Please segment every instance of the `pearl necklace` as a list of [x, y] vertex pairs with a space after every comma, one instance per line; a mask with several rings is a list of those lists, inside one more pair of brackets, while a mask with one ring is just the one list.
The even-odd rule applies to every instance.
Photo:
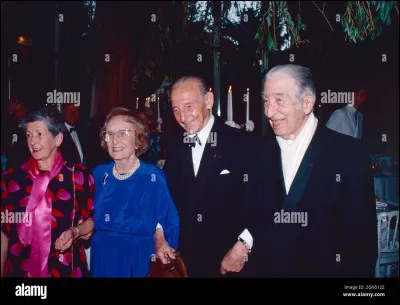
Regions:
[[113, 175], [116, 179], [121, 180], [125, 180], [131, 177], [136, 170], [140, 167], [140, 162], [137, 158], [134, 167], [127, 173], [123, 174], [119, 174], [116, 170], [115, 164], [114, 163], [113, 170]]

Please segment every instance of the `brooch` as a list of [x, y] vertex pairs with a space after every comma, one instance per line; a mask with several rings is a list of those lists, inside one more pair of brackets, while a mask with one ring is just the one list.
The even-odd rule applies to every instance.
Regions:
[[105, 173], [102, 178], [102, 184], [105, 185], [106, 184], [106, 180], [108, 176], [108, 173]]

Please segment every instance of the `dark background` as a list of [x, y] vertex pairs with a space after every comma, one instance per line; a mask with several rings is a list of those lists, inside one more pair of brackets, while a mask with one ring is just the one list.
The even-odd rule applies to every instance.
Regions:
[[[30, 108], [45, 104], [47, 92], [56, 90], [55, 59], [59, 59], [59, 91], [78, 91], [81, 95], [81, 118], [86, 124], [94, 114], [104, 114], [120, 104], [134, 109], [138, 96], [142, 107], [144, 98], [151, 95], [163, 82], [166, 74], [176, 76], [192, 73], [205, 77], [210, 87], [213, 88], [213, 55], [210, 34], [204, 34], [202, 24], [190, 24], [185, 35], [181, 34], [177, 7], [180, 2], [126, 2], [97, 2], [95, 17], [89, 28], [88, 11], [83, 2], [2, 2], [1, 30], [2, 34], [2, 88], [1, 92], [2, 116], [7, 115], [8, 91], [8, 78], [11, 77], [11, 96], [26, 103]], [[368, 87], [368, 98], [365, 106], [361, 110], [364, 115], [363, 137], [372, 153], [388, 153], [398, 158], [399, 105], [398, 54], [398, 15], [379, 37], [353, 43], [346, 41], [340, 24], [334, 21], [334, 15], [343, 11], [343, 2], [327, 3], [327, 9], [334, 31], [323, 21], [323, 16], [310, 5], [303, 5], [304, 22], [308, 25], [304, 35], [311, 43], [285, 51], [269, 54], [268, 68], [281, 64], [290, 63], [290, 54], [294, 54], [295, 62], [312, 68], [319, 98], [322, 91], [351, 91], [353, 85], [361, 83]], [[250, 88], [250, 118], [255, 124], [255, 133], [262, 135], [263, 104], [261, 98], [262, 76], [256, 53], [257, 42], [253, 39], [259, 25], [258, 19], [249, 11], [249, 22], [240, 26], [228, 25], [223, 31], [239, 41], [238, 47], [226, 41], [221, 42], [221, 116], [225, 121], [227, 93], [229, 85], [233, 87], [234, 121], [242, 125], [245, 120], [245, 105], [243, 98], [246, 88]], [[161, 113], [164, 120], [163, 129], [167, 132], [172, 131], [176, 125], [171, 114], [168, 95], [164, 93], [161, 97]], [[160, 24], [149, 22], [151, 13], [156, 13], [164, 22], [170, 25], [170, 36], [164, 42], [164, 53], [157, 65], [160, 52]], [[324, 124], [332, 112], [343, 105], [325, 104], [320, 107], [316, 105], [315, 114]], [[55, 52], [56, 11], [64, 15], [64, 22], [59, 24], [59, 54]], [[32, 46], [17, 45], [17, 36], [28, 36], [32, 38]], [[18, 53], [18, 62], [8, 67], [8, 57]], [[92, 93], [96, 102], [95, 112], [91, 111]], [[111, 63], [106, 63], [103, 57], [106, 53], [111, 55]], [[203, 62], [197, 62], [197, 54], [202, 54]], [[382, 54], [387, 54], [387, 63], [382, 62]], [[386, 134], [388, 141], [382, 143], [382, 134]], [[267, 134], [271, 134], [271, 129], [267, 123]], [[137, 81], [133, 84], [132, 79], [135, 75]], [[151, 78], [145, 73], [150, 70]], [[97, 85], [92, 88], [93, 81]]]

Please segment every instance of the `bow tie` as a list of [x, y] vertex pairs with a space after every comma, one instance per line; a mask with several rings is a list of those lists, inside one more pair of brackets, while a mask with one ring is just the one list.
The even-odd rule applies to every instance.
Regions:
[[75, 129], [76, 128], [72, 127], [69, 129], [69, 133], [73, 133], [71, 132], [75, 131]]
[[190, 138], [189, 139], [189, 144], [188, 142], [189, 147], [193, 148], [194, 147], [195, 147], [196, 142], [201, 146], [202, 144], [197, 134], [194, 137]]

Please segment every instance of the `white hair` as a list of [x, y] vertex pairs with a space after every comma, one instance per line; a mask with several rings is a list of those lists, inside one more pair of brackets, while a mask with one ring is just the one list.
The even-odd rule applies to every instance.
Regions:
[[266, 82], [270, 77], [275, 76], [290, 78], [294, 79], [296, 81], [297, 89], [296, 95], [300, 103], [305, 95], [309, 95], [313, 96], [314, 100], [316, 100], [316, 91], [314, 83], [312, 77], [311, 69], [303, 66], [291, 64], [281, 65], [276, 66], [270, 70], [268, 72], [265, 77]]

